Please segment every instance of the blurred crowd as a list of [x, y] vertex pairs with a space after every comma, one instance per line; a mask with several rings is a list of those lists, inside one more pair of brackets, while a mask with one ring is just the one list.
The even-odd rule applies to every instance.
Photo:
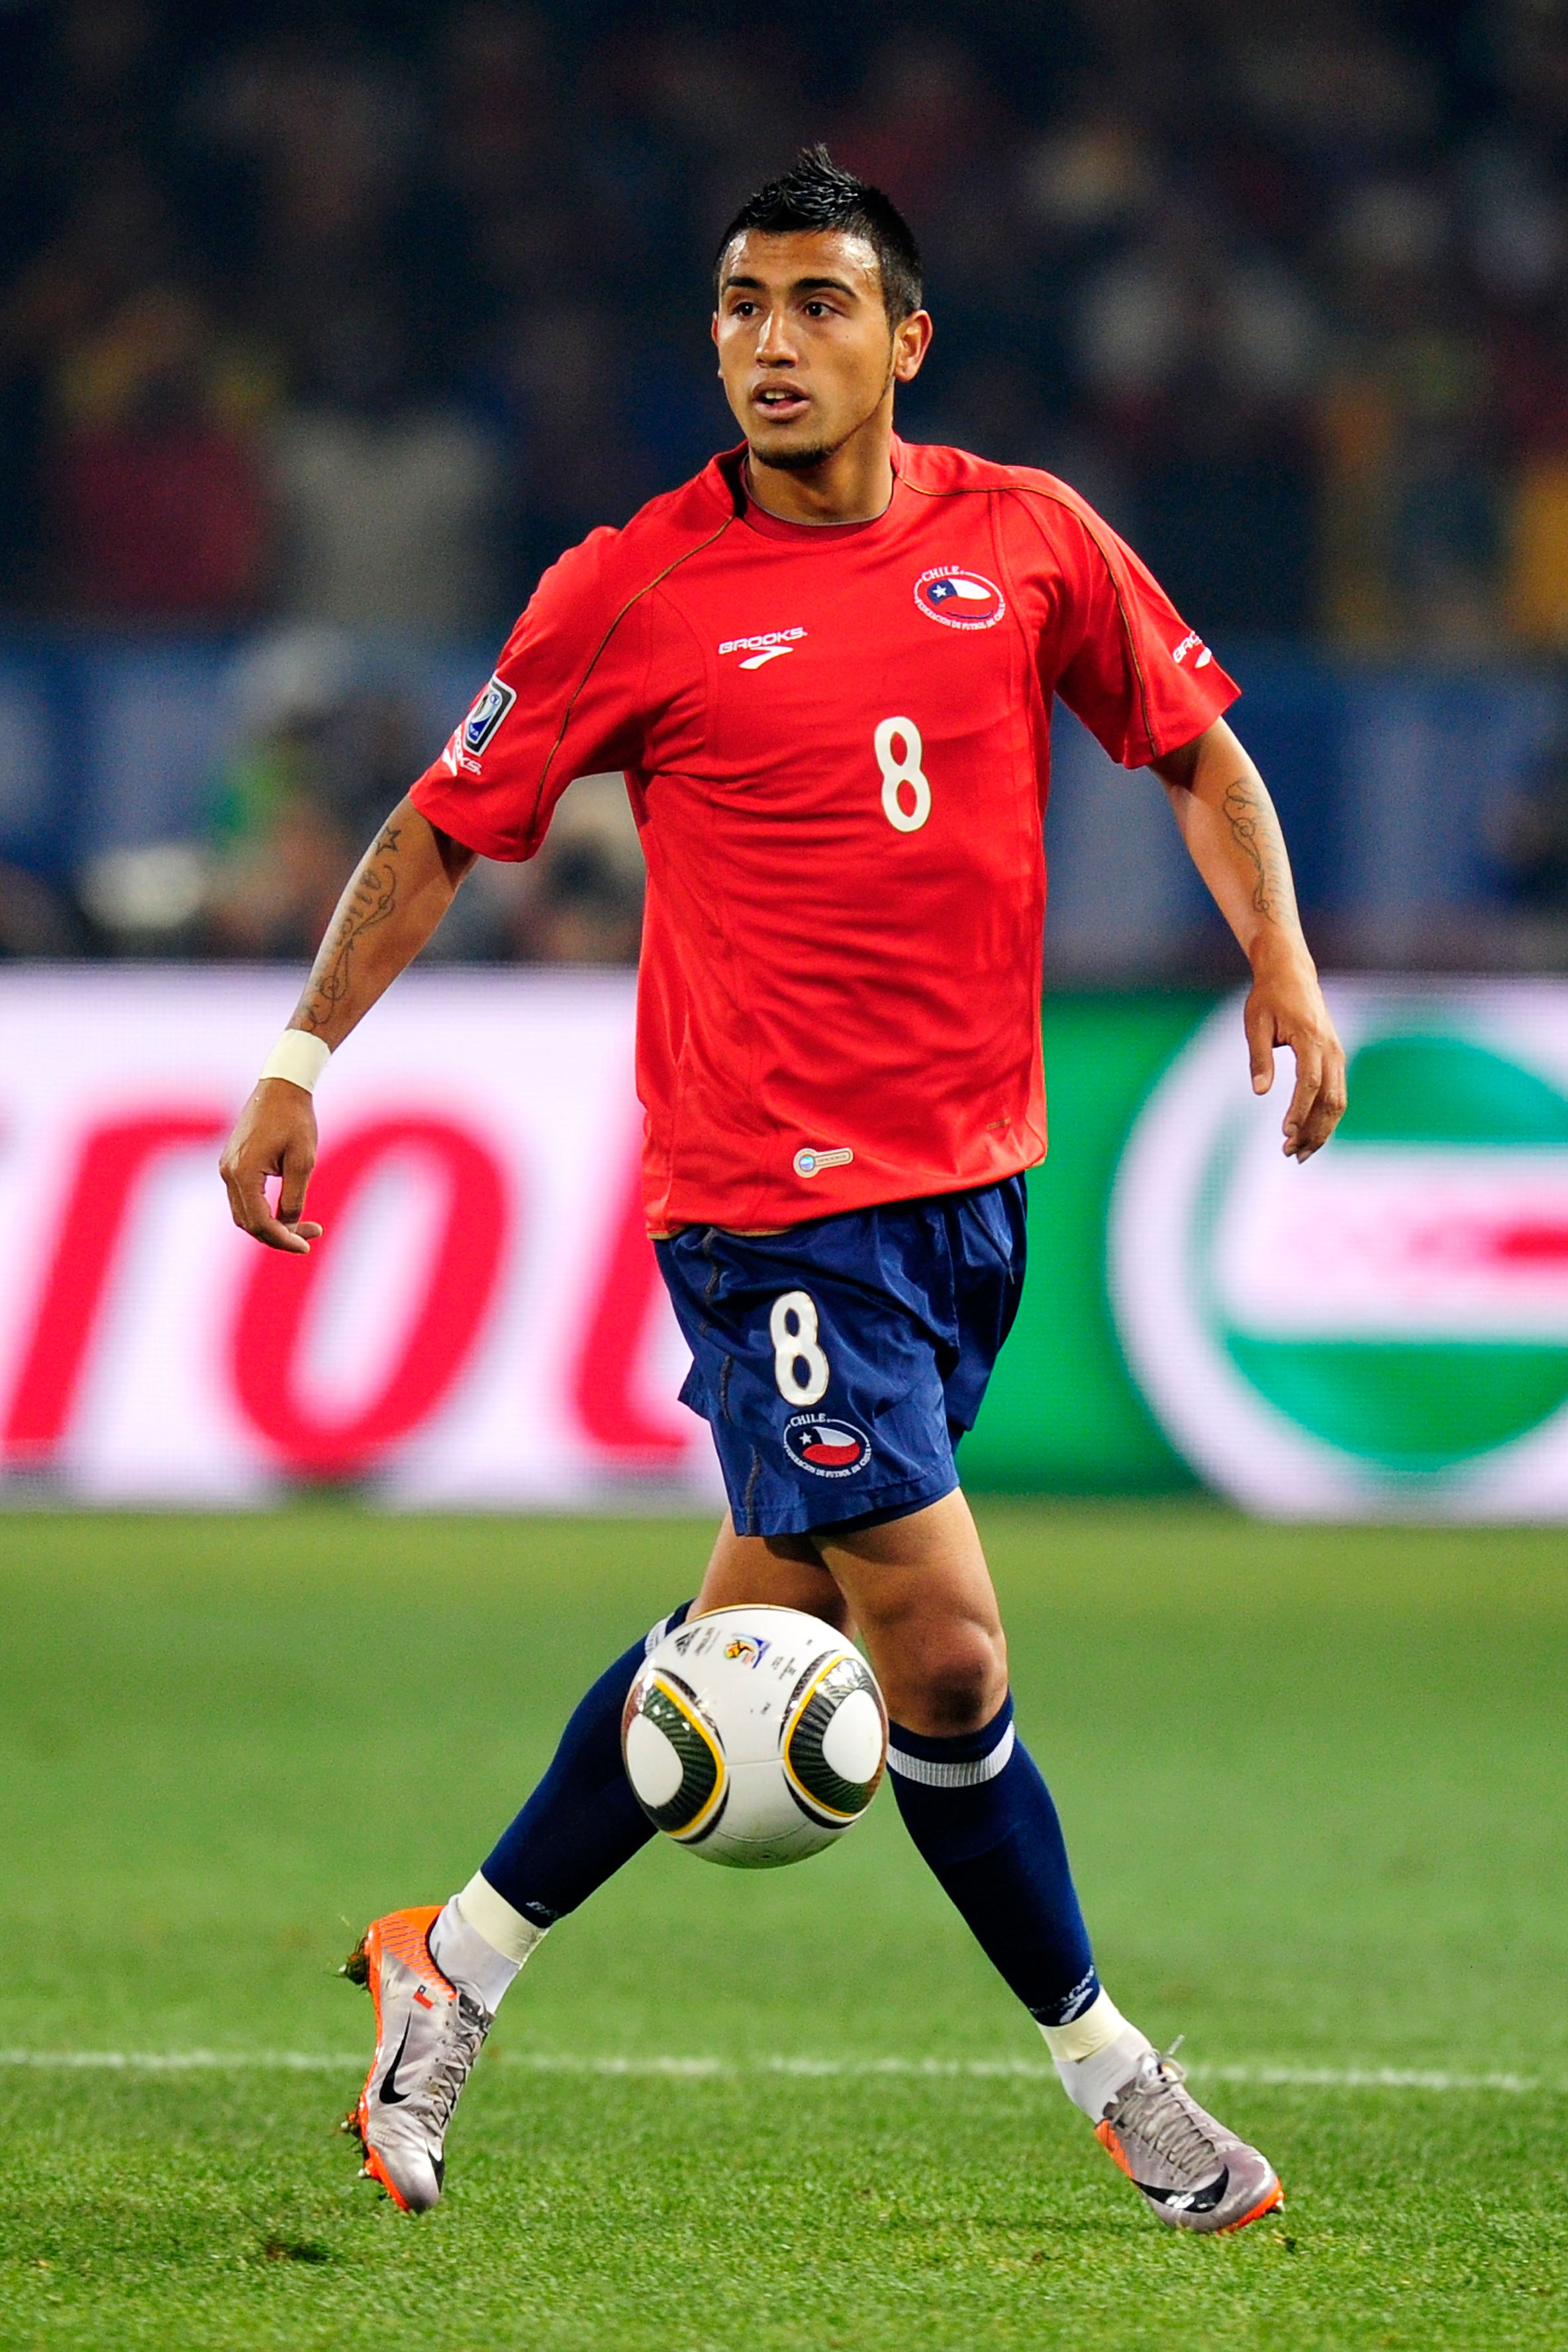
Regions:
[[[1568, 652], [1568, 0], [948, 0], [943, 7], [802, 0], [784, 16], [692, 7], [460, 0], [205, 10], [173, 0], [15, 0], [0, 16], [0, 207], [12, 276], [0, 301], [0, 595], [10, 614], [189, 631], [255, 625], [494, 639], [559, 548], [677, 480], [732, 437], [705, 338], [712, 237], [742, 194], [810, 138], [891, 190], [922, 238], [938, 340], [902, 413], [905, 432], [1051, 467], [1082, 488], [1136, 544], [1204, 634], [1453, 656]], [[357, 835], [429, 754], [395, 700], [347, 691], [270, 714], [215, 781], [185, 936], [212, 952], [292, 952], [332, 893]], [[556, 875], [510, 884], [470, 917], [473, 953], [625, 956], [637, 939], [635, 841], [604, 814], [564, 835]], [[1568, 872], [1564, 790], [1549, 776], [1517, 819], [1522, 873]], [[331, 870], [309, 908], [272, 923], [263, 880]], [[96, 939], [114, 898], [107, 886], [68, 917]]]
[[[356, 861], [430, 757], [431, 688], [409, 645], [302, 623], [269, 629], [242, 642], [211, 679], [213, 751], [183, 824], [155, 828], [152, 838], [88, 840], [65, 893], [0, 862], [0, 953], [309, 961]], [[524, 864], [477, 863], [427, 951], [428, 961], [634, 964], [639, 942], [644, 866], [622, 776], [605, 774], [574, 780], [558, 811], [543, 854]]]

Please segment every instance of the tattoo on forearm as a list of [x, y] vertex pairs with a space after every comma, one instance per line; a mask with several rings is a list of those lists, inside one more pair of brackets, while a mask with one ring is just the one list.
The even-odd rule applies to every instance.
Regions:
[[302, 1024], [310, 1031], [323, 1030], [349, 992], [354, 949], [364, 933], [388, 919], [396, 907], [399, 877], [396, 856], [403, 827], [392, 824], [384, 828], [357, 872], [347, 897], [323, 940], [299, 1009]]
[[1241, 779], [1228, 785], [1222, 803], [1233, 838], [1255, 869], [1252, 899], [1253, 909], [1268, 920], [1278, 920], [1289, 908], [1289, 890], [1283, 843], [1270, 807]]

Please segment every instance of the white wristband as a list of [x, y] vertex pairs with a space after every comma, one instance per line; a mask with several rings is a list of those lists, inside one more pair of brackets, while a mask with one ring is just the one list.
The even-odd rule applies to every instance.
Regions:
[[291, 1029], [285, 1031], [266, 1059], [260, 1074], [261, 1079], [282, 1078], [311, 1094], [331, 1056], [331, 1049], [320, 1036]]

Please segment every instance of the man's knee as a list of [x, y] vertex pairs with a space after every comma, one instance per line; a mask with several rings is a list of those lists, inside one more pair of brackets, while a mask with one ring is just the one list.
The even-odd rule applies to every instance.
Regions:
[[920, 1654], [907, 1662], [904, 1707], [922, 1718], [907, 1726], [933, 1737], [956, 1737], [982, 1728], [996, 1713], [1005, 1698], [1007, 1685], [1005, 1649], [1001, 1634], [975, 1625], [946, 1629], [921, 1644]]

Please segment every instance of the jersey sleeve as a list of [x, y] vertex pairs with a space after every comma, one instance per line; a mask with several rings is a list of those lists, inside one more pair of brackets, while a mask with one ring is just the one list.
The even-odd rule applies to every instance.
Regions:
[[1070, 505], [1031, 500], [1047, 510], [1034, 515], [1054, 558], [1055, 614], [1041, 643], [1042, 682], [1047, 694], [1055, 691], [1119, 763], [1140, 768], [1194, 740], [1229, 707], [1240, 691], [1194, 630], [1187, 626], [1145, 565], [1114, 531], [1079, 499]]
[[514, 862], [532, 856], [543, 841], [556, 802], [574, 777], [641, 765], [649, 723], [645, 688], [650, 664], [651, 600], [626, 583], [608, 560], [615, 532], [596, 530], [546, 572], [503, 650], [498, 667], [440, 754], [412, 789], [413, 802], [434, 824], [486, 857]]

